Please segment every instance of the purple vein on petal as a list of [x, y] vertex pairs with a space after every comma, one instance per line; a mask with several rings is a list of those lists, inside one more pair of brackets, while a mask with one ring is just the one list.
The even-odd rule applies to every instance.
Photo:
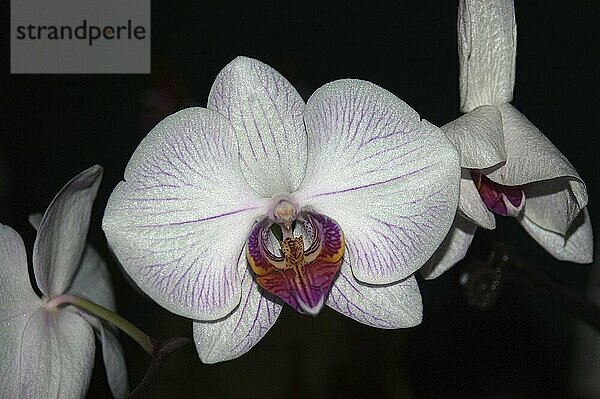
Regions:
[[[251, 115], [251, 119], [253, 123], [256, 132], [265, 156], [268, 156], [268, 152], [266, 148], [265, 143], [262, 136], [261, 131], [257, 123], [257, 120], [255, 116], [254, 107], [253, 107], [249, 105], [248, 108], [250, 109]], [[269, 124], [267, 122], [267, 126], [271, 129]]]
[[[246, 141], [248, 144], [255, 160], [258, 160], [258, 158], [255, 150], [251, 140], [246, 137]], [[243, 115], [240, 115], [240, 119], [244, 131], [249, 132], [249, 130], [246, 124], [246, 121]], [[237, 98], [238, 108], [242, 108], [241, 96], [237, 96]], [[228, 119], [231, 120], [232, 116], [231, 117], [231, 113], [228, 114]], [[239, 135], [238, 138], [239, 140]]]
[[[262, 330], [269, 330], [273, 316], [272, 308], [267, 308], [267, 313], [269, 326], [265, 328], [259, 320], [259, 315], [263, 306], [268, 306], [268, 299], [264, 296], [264, 292], [259, 288], [261, 295], [251, 324], [243, 339], [236, 345], [232, 349], [233, 352], [243, 346], [243, 350], [245, 351], [254, 344], [254, 339], [250, 337], [258, 322], [259, 336], [262, 335]], [[254, 287], [255, 282], [253, 281], [244, 301], [242, 310], [237, 321], [234, 331], [238, 330], [243, 319], [243, 315], [249, 304], [252, 291], [258, 287]], [[247, 278], [254, 280], [253, 275], [249, 271], [245, 274], [242, 284], [243, 286]]]
[[[407, 142], [390, 148], [386, 148], [378, 151], [363, 158], [356, 162], [359, 163], [377, 157], [391, 151], [395, 151], [400, 149], [412, 143], [413, 142]], [[398, 158], [402, 158], [411, 154], [415, 152], [423, 149], [423, 147], [421, 146], [409, 150], [406, 152], [395, 157]], [[402, 166], [400, 165], [395, 167]]]
[[371, 187], [386, 184], [398, 180], [402, 179], [421, 172], [429, 169], [432, 166], [427, 166], [406, 174], [389, 179], [384, 181], [372, 183], [356, 187], [324, 193], [319, 193], [311, 197], [314, 198], [344, 193], [358, 190]]
[[[378, 322], [380, 327], [386, 326], [387, 327], [392, 327], [392, 324], [388, 320], [378, 317], [375, 315], [362, 308], [356, 303], [350, 300], [351, 299], [334, 285], [329, 295], [329, 299], [341, 310], [345, 307], [349, 315], [357, 315], [350, 307], [351, 304], [358, 312], [363, 314], [364, 321], [366, 321], [370, 318], [375, 321]], [[349, 285], [357, 294], [362, 295], [361, 291], [355, 286], [354, 282], [349, 279], [344, 273], [340, 273], [338, 278], [343, 278]], [[345, 298], [346, 306], [343, 307], [338, 300], [339, 296]], [[381, 309], [381, 307], [377, 305], [374, 306]], [[335, 294], [337, 294], [338, 298], [337, 299]]]
[[172, 226], [192, 224], [220, 218], [242, 213], [246, 211], [258, 209], [258, 207], [248, 207], [250, 208], [245, 208], [216, 215], [211, 216], [204, 218], [194, 220], [177, 222], [173, 222], [160, 224], [139, 225], [135, 227], [157, 227]]

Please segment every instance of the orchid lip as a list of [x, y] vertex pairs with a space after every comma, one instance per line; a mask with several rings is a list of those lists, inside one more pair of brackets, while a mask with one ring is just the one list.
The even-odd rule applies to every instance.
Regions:
[[476, 186], [482, 200], [490, 211], [502, 216], [509, 216], [516, 217], [520, 215], [524, 207], [526, 198], [524, 191], [524, 186], [508, 186], [497, 183], [491, 180], [478, 170], [471, 170], [471, 176]]
[[341, 228], [329, 217], [308, 211], [301, 211], [296, 218], [295, 229], [282, 226], [283, 236], [278, 241], [280, 253], [275, 255], [272, 250], [274, 237], [270, 229], [273, 222], [268, 218], [264, 218], [255, 224], [248, 239], [247, 259], [256, 277], [256, 282], [266, 291], [280, 298], [299, 312], [314, 315], [318, 314], [322, 307], [341, 265], [345, 242]]

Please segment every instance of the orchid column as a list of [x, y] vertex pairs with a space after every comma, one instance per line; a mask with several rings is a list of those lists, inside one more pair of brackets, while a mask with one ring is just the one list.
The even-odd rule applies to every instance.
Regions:
[[465, 114], [442, 128], [460, 153], [462, 170], [459, 209], [452, 229], [447, 238], [423, 271], [426, 278], [435, 278], [464, 257], [478, 226], [488, 229], [495, 229], [495, 215], [514, 217], [537, 242], [558, 259], [580, 263], [591, 263], [593, 245], [590, 219], [586, 207], [588, 200], [585, 184], [567, 159], [527, 118], [511, 105], [515, 80], [516, 42], [516, 27], [513, 0], [460, 0], [458, 14], [458, 45], [460, 69], [460, 88], [461, 110]]

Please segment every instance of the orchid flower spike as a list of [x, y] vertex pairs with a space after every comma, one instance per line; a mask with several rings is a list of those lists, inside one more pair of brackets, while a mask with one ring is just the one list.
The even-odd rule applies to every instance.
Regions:
[[593, 244], [590, 218], [586, 208], [588, 197], [584, 182], [564, 155], [523, 115], [509, 103], [512, 99], [515, 79], [516, 29], [514, 5], [512, 0], [460, 0], [458, 14], [458, 47], [459, 51], [461, 111], [466, 114], [442, 127], [460, 153], [462, 170], [459, 209], [453, 227], [442, 245], [422, 271], [426, 278], [436, 278], [464, 257], [478, 226], [488, 229], [495, 229], [495, 214], [514, 217], [536, 241], [557, 259], [581, 263], [592, 262]]
[[95, 349], [94, 331], [102, 343], [103, 357], [111, 390], [116, 397], [123, 397], [128, 391], [127, 374], [121, 348], [111, 327], [103, 325], [101, 321], [71, 306], [57, 307], [64, 295], [76, 295], [93, 301], [107, 308], [115, 308], [108, 270], [99, 256], [86, 240], [92, 206], [101, 180], [102, 168], [96, 165], [79, 174], [63, 187], [53, 200], [43, 216], [37, 214], [30, 217], [31, 223], [38, 229], [33, 252], [33, 268], [37, 286], [43, 297], [38, 297], [30, 282], [24, 245], [18, 233], [8, 226], [0, 225], [0, 320], [0, 398], [79, 398], [85, 396], [93, 369]]
[[274, 324], [284, 303], [301, 313], [316, 315], [324, 304], [357, 321], [380, 328], [399, 328], [417, 325], [422, 319], [421, 297], [413, 274], [432, 254], [448, 232], [458, 201], [459, 168], [457, 152], [443, 133], [391, 93], [371, 83], [359, 80], [339, 80], [320, 87], [306, 104], [291, 84], [270, 66], [251, 58], [237, 57], [219, 73], [209, 94], [208, 108], [187, 108], [166, 118], [152, 130], [135, 151], [125, 171], [125, 180], [116, 186], [109, 201], [102, 224], [110, 245], [125, 269], [142, 290], [168, 310], [192, 319], [198, 353], [203, 362], [212, 363], [235, 358], [250, 350]]

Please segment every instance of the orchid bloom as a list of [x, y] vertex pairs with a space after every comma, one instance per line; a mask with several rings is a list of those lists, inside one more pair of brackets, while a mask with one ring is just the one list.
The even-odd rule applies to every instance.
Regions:
[[113, 330], [99, 320], [71, 306], [58, 307], [64, 294], [72, 294], [89, 299], [107, 308], [115, 308], [108, 269], [92, 247], [85, 244], [92, 206], [101, 180], [102, 168], [94, 166], [78, 175], [62, 188], [43, 215], [32, 215], [31, 222], [38, 229], [33, 252], [33, 268], [36, 282], [42, 298], [38, 297], [30, 282], [24, 244], [18, 233], [8, 226], [0, 225], [0, 320], [0, 398], [77, 398], [85, 396], [94, 366], [94, 330], [101, 341], [108, 381], [114, 396], [121, 397], [126, 394], [128, 387], [126, 370], [121, 349]]
[[338, 80], [319, 88], [306, 104], [291, 84], [272, 67], [251, 58], [237, 57], [219, 73], [209, 94], [208, 108], [188, 108], [171, 115], [158, 124], [138, 146], [125, 171], [125, 181], [118, 183], [109, 200], [102, 225], [108, 241], [124, 268], [144, 292], [169, 311], [192, 319], [198, 353], [203, 362], [212, 363], [239, 357], [256, 344], [274, 324], [284, 303], [301, 313], [316, 315], [324, 304], [357, 321], [380, 328], [399, 328], [417, 325], [422, 319], [421, 297], [413, 273], [424, 264], [445, 237], [454, 216], [458, 200], [459, 167], [457, 153], [444, 134], [397, 97], [374, 84], [359, 80]]
[[488, 229], [495, 229], [495, 214], [514, 217], [537, 242], [556, 258], [579, 263], [588, 263], [592, 261], [593, 244], [590, 218], [586, 207], [588, 200], [585, 184], [563, 154], [523, 115], [508, 102], [512, 101], [515, 76], [516, 44], [516, 27], [513, 0], [460, 0], [458, 15], [458, 42], [460, 69], [460, 92], [462, 116], [442, 127], [460, 153], [462, 172], [460, 190], [459, 211], [449, 235], [431, 260], [422, 270], [426, 278], [436, 278], [464, 257], [478, 226]]

